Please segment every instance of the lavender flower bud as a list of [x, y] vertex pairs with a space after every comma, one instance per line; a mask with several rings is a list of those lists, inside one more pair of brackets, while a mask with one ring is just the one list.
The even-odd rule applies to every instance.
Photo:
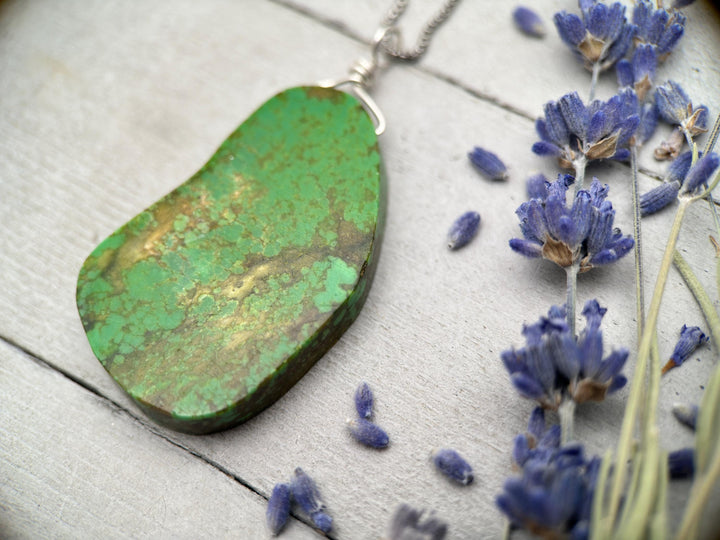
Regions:
[[437, 469], [449, 478], [463, 485], [469, 485], [473, 480], [473, 474], [471, 466], [454, 450], [450, 449], [442, 449], [433, 453], [432, 459]]
[[674, 404], [671, 411], [678, 421], [694, 430], [696, 429], [697, 420], [699, 412], [699, 407], [695, 405]]
[[640, 210], [643, 217], [657, 212], [670, 204], [677, 199], [677, 195], [681, 185], [676, 181], [664, 183], [654, 188], [640, 196]]
[[363, 382], [357, 389], [354, 397], [356, 410], [360, 418], [368, 419], [372, 416], [372, 412], [374, 400], [373, 394], [369, 386], [366, 382]]
[[458, 249], [464, 246], [472, 240], [477, 233], [481, 219], [479, 213], [472, 211], [468, 211], [455, 220], [448, 233], [448, 247], [451, 249]]
[[418, 511], [403, 503], [397, 508], [390, 524], [388, 540], [444, 540], [447, 533], [448, 525], [436, 518], [431, 515], [423, 520], [424, 511]]
[[691, 448], [685, 448], [669, 453], [668, 458], [669, 476], [673, 479], [678, 479], [691, 478], [694, 474], [694, 450]]
[[475, 147], [468, 155], [469, 159], [479, 172], [491, 180], [505, 180], [507, 177], [507, 171], [506, 167], [496, 154], [479, 147]]
[[546, 199], [548, 195], [548, 187], [550, 183], [545, 175], [541, 174], [536, 174], [530, 177], [526, 181], [526, 187], [528, 198], [533, 199], [533, 198]]
[[692, 327], [687, 327], [687, 325], [683, 325], [680, 337], [677, 343], [670, 359], [662, 369], [663, 374], [669, 370], [680, 365], [701, 345], [710, 339], [702, 332], [700, 328], [696, 326]]
[[[674, 159], [668, 168], [667, 175], [668, 181], [676, 181], [681, 184], [683, 183], [692, 163], [692, 150], [679, 155], [676, 159]], [[702, 157], [702, 153], [699, 153], [698, 157]]]
[[546, 33], [545, 25], [537, 13], [527, 7], [519, 6], [513, 12], [513, 19], [517, 27], [524, 33], [533, 37], [543, 37]]
[[374, 448], [384, 448], [388, 446], [389, 442], [389, 438], [387, 434], [382, 428], [371, 422], [362, 418], [357, 419], [347, 419], [346, 422], [351, 433], [356, 440], [362, 444]]
[[294, 477], [291, 482], [290, 487], [294, 499], [305, 513], [311, 516], [316, 513], [324, 511], [326, 508], [315, 482], [299, 467], [294, 470]]
[[720, 164], [720, 156], [715, 153], [709, 153], [698, 160], [690, 169], [686, 177], [682, 187], [684, 193], [692, 193], [701, 185], [707, 186], [708, 182], [715, 172]]
[[290, 509], [290, 487], [286, 484], [282, 483], [274, 486], [272, 493], [268, 501], [268, 505], [266, 513], [266, 521], [271, 534], [275, 536], [279, 534], [286, 524], [289, 517]]
[[331, 531], [332, 527], [332, 518], [324, 512], [317, 512], [313, 514], [312, 513], [311, 518], [316, 527], [323, 532], [327, 533]]
[[655, 102], [643, 104], [640, 110], [640, 122], [637, 130], [635, 134], [635, 146], [641, 146], [651, 138], [657, 128], [659, 117], [659, 113]]

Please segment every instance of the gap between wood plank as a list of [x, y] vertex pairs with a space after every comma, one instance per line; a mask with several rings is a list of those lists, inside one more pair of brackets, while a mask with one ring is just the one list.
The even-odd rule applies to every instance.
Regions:
[[[159, 431], [151, 424], [117, 402], [102, 393], [99, 389], [62, 368], [42, 358], [26, 347], [5, 336], [0, 336], [0, 341], [15, 349], [40, 366], [57, 373], [99, 398], [114, 410], [125, 414], [141, 427], [179, 449], [184, 451], [232, 479], [236, 482], [256, 495], [267, 501], [269, 498], [249, 483], [236, 475], [219, 463], [176, 441]], [[310, 520], [291, 512], [292, 517], [310, 527], [318, 534], [334, 540], [334, 536], [322, 533], [315, 528]]]

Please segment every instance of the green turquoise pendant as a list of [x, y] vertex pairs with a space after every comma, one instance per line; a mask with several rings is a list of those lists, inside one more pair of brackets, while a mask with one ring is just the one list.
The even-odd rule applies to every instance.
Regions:
[[266, 102], [239, 127], [193, 177], [135, 217], [103, 241], [86, 260], [80, 272], [77, 287], [78, 310], [92, 350], [107, 371], [153, 420], [174, 430], [199, 434], [225, 429], [249, 419], [280, 398], [332, 346], [355, 319], [366, 296], [374, 270], [379, 245], [383, 208], [379, 155], [374, 125], [357, 98], [334, 89], [302, 87], [288, 89]]

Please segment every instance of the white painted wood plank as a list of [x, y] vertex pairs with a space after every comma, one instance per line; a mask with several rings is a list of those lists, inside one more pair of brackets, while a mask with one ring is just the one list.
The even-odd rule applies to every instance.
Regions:
[[[298, 465], [313, 473], [327, 498], [339, 538], [367, 538], [382, 535], [393, 508], [402, 501], [433, 508], [450, 522], [454, 538], [497, 537], [502, 523], [493, 501], [508, 473], [511, 439], [524, 428], [531, 405], [515, 397], [498, 357], [501, 350], [521, 343], [520, 328], [563, 299], [563, 275], [548, 264], [523, 259], [509, 251], [506, 240], [519, 234], [514, 210], [524, 198], [523, 178], [532, 170], [554, 174], [553, 164], [528, 153], [534, 138], [531, 121], [477, 99], [415, 68], [398, 66], [379, 81], [376, 94], [391, 126], [381, 142], [389, 184], [388, 222], [377, 277], [364, 311], [348, 333], [288, 395], [258, 418], [232, 431], [208, 437], [167, 436], [217, 462], [265, 494]], [[83, 259], [100, 239], [193, 173], [226, 135], [269, 95], [287, 86], [344, 72], [349, 59], [362, 55], [362, 46], [314, 21], [272, 3], [152, 3], [141, 8], [110, 3], [8, 4], [4, 7], [2, 51], [12, 77], [0, 79], [5, 106], [0, 108], [2, 201], [0, 249], [6, 286], [0, 295], [0, 334], [34, 351], [137, 413], [91, 355], [74, 308], [74, 283]], [[606, 343], [633, 348], [632, 260], [581, 277], [580, 298], [597, 296], [607, 306]], [[662, 439], [669, 449], [689, 444], [692, 438], [668, 416], [672, 401], [699, 401], [712, 362], [709, 348], [697, 354], [700, 359], [666, 376], [661, 407]], [[378, 395], [377, 421], [389, 430], [393, 446], [382, 454], [358, 448], [343, 430], [343, 419], [352, 413], [351, 394], [360, 380], [369, 380]], [[604, 404], [580, 408], [577, 433], [596, 452], [616, 437], [623, 393]], [[431, 470], [426, 458], [432, 447], [451, 445], [462, 451], [477, 470], [478, 483], [468, 489], [453, 488]], [[704, 207], [693, 209], [683, 233], [688, 257], [705, 284], [714, 284], [712, 251], [706, 240], [712, 225]], [[701, 316], [676, 276], [670, 285], [661, 332], [661, 350], [668, 355], [682, 323], [701, 324]], [[509, 184], [491, 184], [479, 178], [468, 164], [464, 153], [474, 144], [491, 146], [513, 167]], [[443, 242], [449, 222], [470, 206], [480, 210], [484, 220], [478, 240], [459, 253], [448, 253]], [[610, 184], [620, 226], [629, 231], [629, 192], [623, 166], [602, 166], [590, 170]], [[655, 274], [669, 224], [667, 215], [645, 222], [648, 275]]]
[[[4, 538], [259, 538], [270, 536], [264, 525], [266, 500], [208, 463], [152, 433], [122, 410], [0, 341], [0, 382], [3, 398], [0, 420], [0, 534]], [[286, 530], [290, 538], [316, 538], [320, 536], [306, 525], [291, 517]]]

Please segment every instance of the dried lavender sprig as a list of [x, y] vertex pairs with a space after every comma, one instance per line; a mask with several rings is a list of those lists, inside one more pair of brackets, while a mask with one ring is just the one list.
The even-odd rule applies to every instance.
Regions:
[[546, 30], [544, 23], [538, 14], [530, 8], [523, 6], [518, 6], [513, 12], [513, 19], [518, 29], [527, 35], [540, 38], [545, 36]]
[[481, 219], [479, 213], [472, 211], [468, 211], [455, 220], [448, 233], [447, 239], [449, 248], [453, 250], [461, 248], [470, 242], [477, 233]]
[[356, 390], [354, 397], [355, 405], [357, 413], [360, 418], [368, 419], [372, 416], [374, 401], [374, 397], [372, 391], [367, 383], [363, 381]]
[[432, 457], [433, 462], [437, 469], [449, 478], [463, 485], [468, 485], [474, 480], [472, 468], [467, 461], [463, 458], [454, 449], [441, 449], [433, 452]]
[[366, 446], [379, 449], [386, 448], [389, 443], [389, 437], [383, 429], [371, 422], [362, 418], [357, 419], [347, 419], [346, 422], [349, 430], [352, 435], [357, 441]]
[[272, 535], [277, 536], [285, 526], [289, 517], [290, 511], [291, 495], [290, 486], [287, 484], [281, 483], [274, 486], [272, 493], [268, 501], [268, 506], [266, 512], [266, 521]]

